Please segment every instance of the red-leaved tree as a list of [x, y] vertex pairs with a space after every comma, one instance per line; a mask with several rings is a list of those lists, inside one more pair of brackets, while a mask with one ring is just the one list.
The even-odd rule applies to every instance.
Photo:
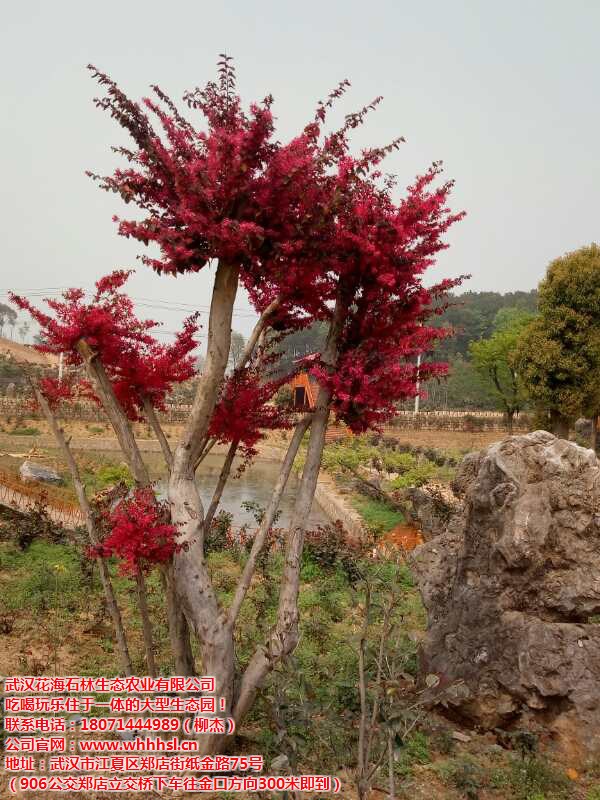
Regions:
[[[171, 451], [155, 411], [179, 373], [172, 373], [189, 355], [195, 321], [190, 321], [158, 370], [147, 369], [144, 353], [158, 353], [148, 339], [151, 324], [132, 321], [121, 272], [98, 283], [98, 296], [116, 308], [112, 316], [90, 307], [82, 315], [83, 296], [74, 290], [64, 300], [69, 309], [53, 301], [51, 316], [27, 306], [42, 327], [46, 347], [65, 349], [74, 363], [84, 363], [93, 391], [107, 413], [139, 488], [150, 485], [129, 421], [141, 413], [149, 419], [161, 443], [168, 470], [168, 506], [180, 549], [173, 553], [168, 584], [173, 586], [173, 626], [184, 639], [188, 626], [199, 642], [203, 672], [216, 676], [216, 690], [238, 723], [247, 713], [270, 671], [298, 642], [298, 594], [305, 523], [313, 500], [330, 412], [356, 432], [374, 428], [393, 416], [400, 401], [417, 393], [417, 380], [443, 374], [444, 364], [422, 363], [418, 374], [413, 359], [448, 332], [427, 324], [434, 308], [443, 309], [442, 295], [459, 281], [448, 280], [426, 289], [422, 275], [445, 246], [443, 235], [462, 215], [448, 210], [451, 183], [439, 181], [441, 166], [435, 163], [396, 200], [394, 181], [381, 173], [381, 162], [402, 140], [352, 156], [349, 136], [379, 102], [378, 98], [332, 131], [325, 129], [332, 107], [349, 86], [345, 80], [317, 108], [314, 118], [288, 143], [275, 140], [271, 96], [245, 111], [235, 90], [235, 77], [230, 58], [222, 57], [217, 81], [185, 94], [184, 101], [204, 122], [186, 118], [162, 90], [153, 86], [153, 97], [136, 104], [105, 74], [90, 68], [107, 94], [96, 102], [131, 136], [132, 148], [117, 147], [127, 164], [108, 176], [91, 175], [102, 186], [138, 208], [134, 219], [116, 219], [119, 233], [152, 248], [141, 260], [160, 274], [177, 275], [215, 267], [207, 330], [207, 353], [191, 411], [180, 439]], [[264, 377], [270, 342], [318, 320], [328, 323], [328, 340], [309, 366], [319, 385], [316, 409], [296, 420], [280, 473], [230, 604], [225, 608], [218, 599], [205, 561], [204, 540], [238, 447], [252, 456], [261, 431], [291, 423], [267, 403], [280, 384]], [[237, 621], [302, 438], [310, 429], [305, 462], [287, 535], [276, 623], [241, 675], [237, 675], [234, 636]], [[233, 308], [239, 285], [246, 289], [259, 318], [233, 374], [226, 379]], [[195, 469], [215, 441], [229, 443], [228, 455], [211, 505], [202, 507]], [[177, 671], [190, 670], [189, 648], [172, 636]], [[207, 752], [220, 746], [216, 736], [204, 742]]]

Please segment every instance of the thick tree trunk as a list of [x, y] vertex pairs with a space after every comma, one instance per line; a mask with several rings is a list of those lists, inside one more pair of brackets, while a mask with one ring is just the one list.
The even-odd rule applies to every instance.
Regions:
[[[171, 519], [178, 528], [183, 549], [174, 556], [173, 575], [177, 593], [189, 624], [200, 643], [203, 674], [215, 676], [216, 697], [224, 697], [226, 701], [225, 714], [230, 711], [233, 695], [235, 664], [233, 635], [215, 594], [204, 558], [203, 545], [203, 510], [194, 477], [179, 476], [174, 469], [169, 480], [169, 500], [171, 507]], [[220, 737], [206, 736], [200, 744], [203, 755], [217, 751]]]
[[146, 660], [149, 677], [156, 677], [157, 673], [155, 660], [153, 636], [147, 601], [147, 589], [145, 579], [142, 570], [138, 567], [136, 571], [135, 578], [138, 602], [142, 624]]
[[568, 419], [556, 410], [551, 410], [551, 423], [552, 433], [559, 438], [568, 439], [569, 435], [569, 424]]
[[[28, 376], [36, 398], [58, 445], [65, 457], [73, 482], [85, 523], [91, 546], [96, 548], [101, 544], [95, 525], [94, 515], [87, 497], [77, 464], [72, 454], [69, 444], [48, 403], [34, 379]], [[98, 556], [96, 559], [109, 613], [113, 624], [122, 669], [125, 675], [133, 675], [133, 670], [128, 645], [121, 614], [114, 591], [107, 564], [104, 558]]]
[[170, 642], [174, 660], [176, 676], [191, 676], [196, 674], [194, 657], [191, 646], [189, 627], [178, 597], [175, 588], [172, 563], [161, 567], [161, 574], [165, 594]]
[[[221, 262], [217, 268], [210, 311], [207, 352], [203, 373], [182, 440], [174, 454], [168, 490], [172, 521], [178, 528], [182, 549], [174, 555], [173, 568], [174, 584], [188, 622], [200, 643], [203, 672], [215, 676], [216, 696], [226, 698], [226, 713], [232, 704], [235, 665], [233, 636], [212, 586], [204, 557], [204, 511], [195, 481], [195, 469], [203, 447], [229, 357], [232, 313], [238, 284], [238, 268]], [[219, 746], [218, 738], [207, 736], [202, 740], [202, 752], [211, 753]]]

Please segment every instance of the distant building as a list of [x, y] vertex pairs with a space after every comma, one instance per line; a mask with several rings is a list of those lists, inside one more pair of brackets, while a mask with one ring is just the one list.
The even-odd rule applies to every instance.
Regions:
[[316, 381], [309, 376], [307, 372], [300, 372], [291, 380], [289, 385], [292, 392], [292, 405], [295, 411], [314, 410], [316, 406], [316, 399], [318, 386]]

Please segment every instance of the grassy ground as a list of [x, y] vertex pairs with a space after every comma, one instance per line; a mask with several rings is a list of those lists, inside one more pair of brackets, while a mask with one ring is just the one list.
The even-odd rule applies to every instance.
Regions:
[[[386, 656], [408, 693], [394, 695], [389, 707], [399, 711], [404, 724], [415, 719], [408, 707], [416, 696], [417, 648], [426, 623], [425, 614], [407, 568], [401, 563], [367, 561], [331, 542], [309, 541], [303, 561], [300, 597], [301, 641], [291, 660], [276, 671], [243, 728], [237, 744], [239, 752], [262, 752], [267, 763], [283, 751], [290, 756], [297, 771], [341, 775], [347, 783], [342, 797], [355, 798], [352, 782], [356, 759], [358, 710], [357, 667], [358, 634], [363, 620], [365, 597], [359, 577], [361, 572], [369, 578], [377, 602], [384, 601], [393, 585], [398, 601], [393, 632], [386, 641]], [[97, 577], [76, 545], [37, 539], [23, 552], [14, 543], [15, 518], [4, 517], [0, 532], [0, 674], [51, 674], [112, 675], [117, 671], [113, 639]], [[568, 777], [565, 764], [553, 764], [541, 756], [522, 759], [519, 751], [500, 746], [492, 734], [479, 735], [417, 707], [417, 725], [401, 740], [394, 768], [398, 799], [441, 798], [448, 800], [600, 800], [600, 769]], [[242, 614], [236, 644], [241, 669], [275, 617], [278, 579], [282, 568], [282, 556], [275, 552], [263, 563], [256, 576]], [[223, 547], [216, 538], [207, 560], [220, 600], [227, 605], [246, 556], [235, 548]], [[132, 582], [111, 567], [138, 674], [143, 674], [142, 635]], [[159, 666], [167, 672], [171, 669], [161, 584], [154, 574], [148, 580]], [[375, 608], [369, 632], [367, 657], [371, 659], [381, 636], [381, 619]], [[375, 776], [373, 798], [385, 796], [387, 776], [384, 769]], [[455, 740], [455, 730], [468, 738], [468, 742]]]

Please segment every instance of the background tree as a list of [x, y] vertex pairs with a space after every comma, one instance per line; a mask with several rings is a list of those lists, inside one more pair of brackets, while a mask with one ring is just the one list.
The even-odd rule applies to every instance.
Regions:
[[532, 315], [522, 310], [504, 308], [497, 312], [495, 320], [495, 330], [489, 338], [471, 342], [469, 349], [475, 368], [486, 379], [494, 394], [498, 405], [506, 414], [509, 434], [512, 435], [514, 417], [522, 408], [527, 396], [520, 377], [516, 359], [520, 334], [532, 319]]
[[28, 332], [30, 328], [30, 323], [26, 320], [19, 325], [19, 334], [22, 342], [24, 342]]
[[539, 288], [539, 315], [524, 331], [519, 344], [518, 363], [524, 384], [535, 405], [549, 415], [551, 429], [557, 435], [567, 438], [570, 423], [579, 416], [586, 415], [594, 420], [594, 447], [598, 413], [600, 409], [600, 249], [595, 243], [557, 259], [549, 265], [546, 276]]
[[4, 329], [7, 324], [13, 329], [16, 322], [17, 316], [17, 312], [12, 308], [4, 303], [0, 303], [0, 335], [4, 335]]
[[243, 335], [237, 331], [232, 331], [231, 336], [229, 359], [229, 365], [232, 370], [235, 370], [241, 363], [245, 347], [246, 341]]

